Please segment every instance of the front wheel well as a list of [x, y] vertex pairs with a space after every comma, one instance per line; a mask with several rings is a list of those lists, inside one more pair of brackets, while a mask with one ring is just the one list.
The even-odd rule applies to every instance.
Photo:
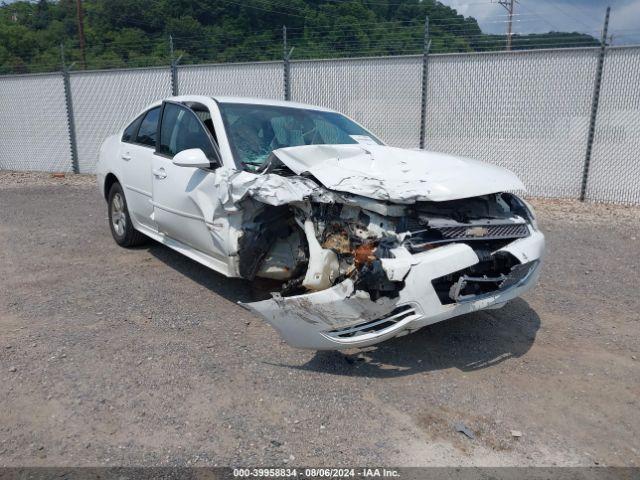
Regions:
[[108, 200], [109, 193], [112, 187], [115, 183], [119, 183], [119, 182], [117, 178], [114, 174], [110, 173], [105, 177], [104, 188], [104, 194], [105, 200]]

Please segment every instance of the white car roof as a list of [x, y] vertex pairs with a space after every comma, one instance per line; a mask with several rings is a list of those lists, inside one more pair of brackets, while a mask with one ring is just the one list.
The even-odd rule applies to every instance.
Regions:
[[201, 95], [181, 95], [174, 97], [169, 97], [168, 100], [202, 102], [208, 99], [212, 99], [220, 103], [236, 103], [262, 105], [278, 106], [294, 108], [300, 108], [320, 111], [335, 112], [335, 110], [308, 104], [274, 99], [270, 99], [246, 97], [226, 96], [212, 96], [212, 97]]

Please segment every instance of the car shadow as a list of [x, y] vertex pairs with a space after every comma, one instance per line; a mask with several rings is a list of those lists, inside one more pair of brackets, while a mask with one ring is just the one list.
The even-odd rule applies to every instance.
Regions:
[[[476, 312], [428, 326], [410, 335], [392, 339], [372, 347], [342, 351], [317, 351], [305, 364], [294, 366], [282, 363], [273, 363], [280, 367], [345, 376], [380, 377], [398, 377], [417, 373], [454, 368], [464, 371], [472, 371], [494, 366], [506, 360], [522, 356], [530, 349], [534, 342], [541, 323], [539, 316], [524, 299], [518, 298], [510, 302], [501, 309]], [[268, 283], [254, 282], [226, 277], [184, 256], [157, 242], [152, 242], [146, 247], [150, 254], [170, 267], [213, 292], [233, 302], [250, 302], [266, 297], [271, 289]]]
[[246, 302], [252, 301], [255, 297], [255, 287], [249, 282], [245, 280], [236, 278], [229, 278], [179, 253], [160, 243], [151, 240], [145, 247], [150, 254], [171, 268], [215, 293], [235, 303], [239, 301]]

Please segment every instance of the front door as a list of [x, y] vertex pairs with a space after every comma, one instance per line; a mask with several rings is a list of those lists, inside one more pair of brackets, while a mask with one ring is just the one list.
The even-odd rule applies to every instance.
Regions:
[[191, 109], [183, 105], [171, 102], [165, 102], [163, 109], [158, 147], [153, 156], [152, 169], [154, 219], [159, 232], [217, 259], [227, 262], [226, 230], [228, 229], [226, 221], [216, 222], [214, 216], [214, 208], [217, 203], [217, 187], [215, 183], [216, 170], [177, 166], [173, 164], [172, 159], [179, 152], [188, 149], [201, 148], [210, 159], [215, 159], [213, 140], [201, 121]]

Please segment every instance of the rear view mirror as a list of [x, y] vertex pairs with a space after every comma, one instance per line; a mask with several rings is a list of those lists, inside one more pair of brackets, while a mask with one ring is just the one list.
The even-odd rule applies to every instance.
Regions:
[[213, 166], [217, 166], [215, 161], [210, 161], [202, 150], [198, 148], [184, 150], [176, 154], [173, 159], [173, 164], [177, 166], [197, 168], [210, 168]]

